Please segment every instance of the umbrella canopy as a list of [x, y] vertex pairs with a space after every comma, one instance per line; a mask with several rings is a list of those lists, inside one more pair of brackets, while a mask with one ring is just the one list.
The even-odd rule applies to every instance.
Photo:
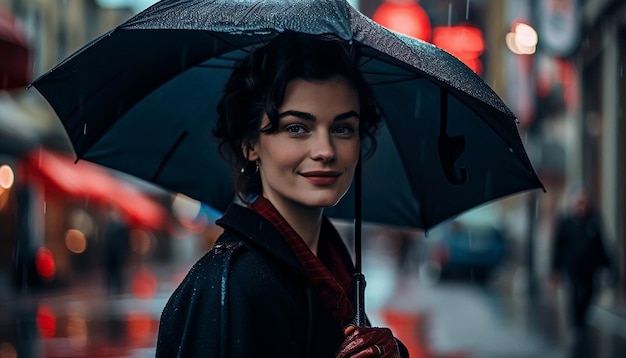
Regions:
[[[68, 133], [78, 157], [126, 172], [201, 201], [221, 211], [234, 199], [231, 171], [217, 153], [217, 144], [210, 134], [215, 122], [217, 102], [234, 65], [254, 47], [265, 43], [281, 32], [294, 31], [311, 34], [333, 34], [351, 43], [357, 64], [371, 87], [384, 120], [376, 153], [362, 163], [363, 220], [399, 226], [427, 229], [474, 206], [521, 191], [542, 187], [530, 163], [519, 136], [514, 115], [491, 88], [477, 75], [450, 54], [427, 43], [391, 32], [360, 13], [343, 0], [312, 1], [308, 0], [231, 1], [163, 0], [82, 48], [59, 65], [35, 81], [34, 85], [52, 105]], [[354, 193], [350, 191], [338, 206], [327, 211], [329, 216], [354, 219]]]
[[27, 86], [32, 78], [31, 57], [29, 44], [25, 33], [19, 24], [11, 14], [0, 8], [0, 55], [0, 90], [9, 90]]

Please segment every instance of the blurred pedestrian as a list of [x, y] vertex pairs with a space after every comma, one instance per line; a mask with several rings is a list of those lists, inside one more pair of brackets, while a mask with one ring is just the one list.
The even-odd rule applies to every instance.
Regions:
[[162, 357], [373, 357], [400, 357], [406, 350], [387, 328], [352, 326], [354, 299], [351, 279], [354, 269], [349, 253], [336, 229], [323, 213], [324, 208], [334, 206], [349, 190], [360, 154], [362, 138], [372, 139], [379, 119], [369, 90], [351, 58], [345, 42], [336, 38], [283, 32], [267, 44], [253, 51], [232, 73], [218, 107], [218, 122], [214, 133], [221, 141], [221, 152], [235, 168], [238, 194], [245, 205], [232, 204], [217, 223], [225, 229], [211, 251], [197, 262], [169, 300], [162, 314], [158, 337], [157, 356]]
[[402, 275], [410, 274], [413, 268], [412, 266], [418, 256], [417, 249], [417, 232], [405, 229], [398, 229], [394, 228], [392, 229], [384, 230], [383, 235], [383, 240], [389, 241], [396, 246], [394, 246], [398, 273]]
[[119, 294], [123, 293], [125, 284], [124, 274], [124, 270], [129, 252], [129, 230], [117, 208], [111, 206], [106, 209], [106, 219], [104, 231], [104, 242], [103, 259], [104, 263], [106, 286], [109, 294]]
[[567, 210], [557, 217], [553, 239], [553, 251], [550, 282], [554, 287], [565, 280], [568, 300], [568, 318], [577, 335], [584, 333], [587, 312], [596, 290], [597, 282], [597, 273], [603, 268], [608, 268], [613, 275], [615, 271], [605, 247], [605, 236], [601, 218], [599, 214], [593, 207], [588, 192], [582, 185], [571, 191]]

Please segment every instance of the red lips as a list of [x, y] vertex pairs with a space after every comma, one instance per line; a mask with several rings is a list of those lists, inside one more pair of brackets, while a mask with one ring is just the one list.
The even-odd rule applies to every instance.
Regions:
[[308, 172], [299, 173], [310, 182], [317, 185], [329, 185], [333, 184], [338, 181], [339, 177], [341, 176], [341, 172], [331, 171], [312, 171]]

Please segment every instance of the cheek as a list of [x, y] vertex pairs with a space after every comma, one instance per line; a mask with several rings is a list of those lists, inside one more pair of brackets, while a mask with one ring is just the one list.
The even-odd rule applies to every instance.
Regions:
[[360, 152], [360, 142], [359, 140], [355, 140], [348, 143], [346, 145], [343, 149], [343, 156], [345, 160], [348, 163], [352, 163], [355, 167], [359, 158]]
[[292, 149], [278, 148], [272, 148], [274, 149], [265, 152], [261, 159], [262, 162], [266, 168], [273, 168], [279, 170], [282, 168], [290, 168], [297, 165], [298, 163], [302, 161], [302, 156], [300, 152], [296, 150]]

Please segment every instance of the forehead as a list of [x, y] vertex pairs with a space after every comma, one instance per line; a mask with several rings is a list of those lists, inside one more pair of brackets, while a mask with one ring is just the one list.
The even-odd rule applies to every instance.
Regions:
[[358, 91], [345, 79], [341, 77], [334, 77], [326, 80], [314, 80], [296, 79], [289, 82], [286, 88], [281, 110], [292, 109], [305, 110], [308, 108], [318, 111], [331, 110], [353, 110], [358, 112], [359, 102]]

